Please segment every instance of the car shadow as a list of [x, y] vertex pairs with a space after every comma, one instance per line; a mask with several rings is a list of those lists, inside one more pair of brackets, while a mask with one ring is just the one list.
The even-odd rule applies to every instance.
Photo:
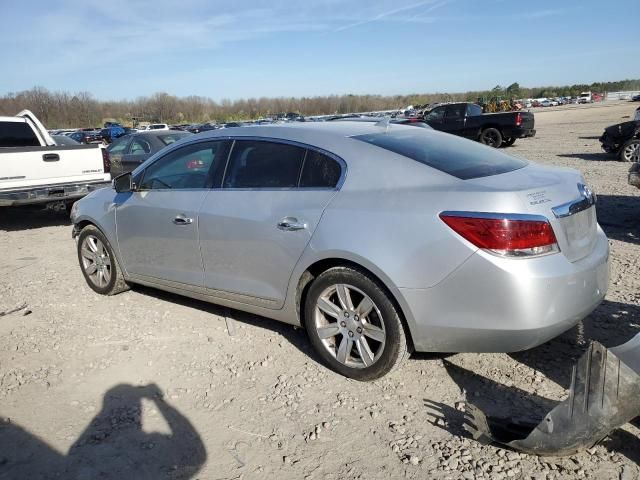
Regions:
[[[136, 386], [120, 383], [105, 393], [102, 408], [70, 448], [66, 455], [56, 450], [45, 441], [8, 419], [0, 417], [0, 478], [21, 479], [47, 479], [54, 478], [77, 479], [150, 479], [166, 478], [187, 480], [194, 477], [206, 461], [207, 453], [201, 437], [188, 419], [163, 399], [160, 389], [156, 385]], [[153, 402], [154, 407], [170, 429], [170, 433], [147, 432], [142, 429], [142, 399]]]
[[581, 136], [577, 137], [580, 139], [593, 140], [597, 140], [601, 137], [598, 135], [595, 135], [591, 136]]
[[588, 153], [586, 152], [584, 153], [556, 154], [557, 157], [568, 158], [590, 161], [617, 161], [617, 156], [603, 152], [599, 153]]
[[[324, 365], [322, 359], [317, 354], [309, 341], [304, 328], [298, 327], [282, 322], [258, 315], [179, 295], [145, 286], [137, 285], [132, 285], [132, 289], [137, 292], [161, 300], [200, 310], [207, 313], [270, 331], [280, 335], [295, 347], [318, 364]], [[235, 332], [229, 332], [231, 335]]]
[[55, 226], [70, 226], [71, 222], [68, 214], [64, 209], [58, 210], [46, 209], [42, 207], [0, 207], [0, 231], [14, 231], [27, 230]]
[[[573, 367], [592, 341], [597, 341], [610, 348], [626, 342], [640, 332], [640, 306], [624, 303], [605, 300], [596, 310], [578, 325], [561, 335], [531, 350], [508, 354], [515, 360], [542, 374], [545, 381], [551, 380], [568, 391]], [[466, 395], [466, 399], [481, 409], [486, 415], [499, 418], [506, 418], [517, 423], [537, 424], [558, 402], [523, 390], [514, 386], [507, 386], [444, 360], [443, 363], [450, 377]], [[431, 422], [455, 435], [471, 437], [464, 429], [464, 413], [444, 404], [425, 398], [424, 402]], [[623, 454], [632, 461], [640, 465], [640, 439], [624, 430], [615, 430], [604, 443], [609, 450]], [[633, 425], [639, 426], [640, 421], [636, 420]]]
[[598, 195], [597, 211], [598, 221], [609, 238], [633, 244], [640, 244], [640, 195], [636, 196], [612, 195]]

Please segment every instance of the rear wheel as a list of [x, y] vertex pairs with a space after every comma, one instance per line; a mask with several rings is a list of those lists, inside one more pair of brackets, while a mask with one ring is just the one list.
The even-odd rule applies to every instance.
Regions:
[[495, 128], [491, 127], [482, 131], [480, 138], [480, 142], [490, 147], [499, 148], [503, 142], [503, 138], [501, 132]]
[[630, 162], [640, 162], [640, 139], [633, 139], [628, 141], [624, 144], [620, 150], [619, 156], [621, 161]]
[[503, 147], [507, 147], [513, 145], [517, 139], [514, 137], [505, 138], [502, 144]]
[[313, 346], [328, 366], [342, 375], [362, 381], [373, 380], [381, 377], [397, 367], [408, 355], [407, 342], [399, 314], [390, 298], [377, 281], [364, 272], [348, 267], [335, 267], [324, 272], [315, 279], [308, 292], [305, 305], [305, 324], [307, 332]]
[[99, 229], [92, 225], [87, 225], [79, 234], [77, 245], [78, 258], [83, 275], [90, 288], [96, 292], [103, 295], [113, 295], [129, 289], [116, 258], [108, 241]]

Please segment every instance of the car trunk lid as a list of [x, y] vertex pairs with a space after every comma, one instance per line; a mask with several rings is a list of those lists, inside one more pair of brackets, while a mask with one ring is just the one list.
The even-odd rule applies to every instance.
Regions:
[[576, 170], [546, 167], [534, 164], [530, 164], [526, 167], [508, 173], [466, 181], [467, 182], [497, 191], [511, 190], [523, 204], [523, 212], [502, 212], [506, 213], [523, 213], [543, 216], [548, 219], [554, 231], [561, 251], [569, 261], [575, 262], [589, 255], [595, 246], [597, 239], [597, 224], [594, 194], [583, 183], [583, 179]]

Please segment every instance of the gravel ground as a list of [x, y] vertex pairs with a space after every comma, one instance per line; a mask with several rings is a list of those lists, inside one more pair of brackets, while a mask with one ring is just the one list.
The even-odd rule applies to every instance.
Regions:
[[576, 106], [536, 111], [537, 137], [518, 142], [506, 151], [541, 163], [579, 168], [599, 196], [599, 218], [612, 243], [611, 286], [605, 302], [576, 328], [533, 350], [515, 354], [414, 355], [399, 371], [373, 383], [354, 382], [325, 369], [318, 361], [302, 331], [273, 321], [140, 287], [115, 297], [100, 297], [87, 287], [79, 270], [69, 222], [61, 212], [0, 211], [0, 312], [25, 306], [0, 318], [0, 478], [241, 479], [263, 478], [322, 479], [425, 478], [444, 479], [558, 478], [638, 479], [640, 459], [639, 424], [626, 426], [589, 451], [567, 458], [538, 458], [475, 443], [461, 428], [466, 397], [494, 415], [540, 414], [566, 396], [572, 363], [593, 339], [612, 347], [640, 331], [640, 248], [639, 191], [625, 184], [628, 165], [611, 160], [601, 152], [597, 139], [605, 126], [621, 121], [634, 110], [628, 102], [591, 106]]

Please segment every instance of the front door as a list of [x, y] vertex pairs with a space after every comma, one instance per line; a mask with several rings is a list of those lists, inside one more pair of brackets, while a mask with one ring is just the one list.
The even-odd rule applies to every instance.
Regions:
[[226, 162], [225, 141], [193, 143], [177, 149], [160, 158], [145, 169], [134, 192], [128, 195], [116, 208], [117, 236], [124, 267], [129, 275], [157, 281], [203, 286], [203, 266], [198, 243], [198, 211], [211, 186], [214, 173], [218, 167]]
[[274, 141], [236, 140], [233, 146], [222, 188], [212, 190], [204, 200], [199, 217], [200, 243], [204, 265], [204, 283], [210, 294], [231, 300], [271, 308], [282, 308], [291, 274], [310, 239], [327, 204], [335, 194], [344, 169], [342, 162], [322, 153], [299, 146]]

